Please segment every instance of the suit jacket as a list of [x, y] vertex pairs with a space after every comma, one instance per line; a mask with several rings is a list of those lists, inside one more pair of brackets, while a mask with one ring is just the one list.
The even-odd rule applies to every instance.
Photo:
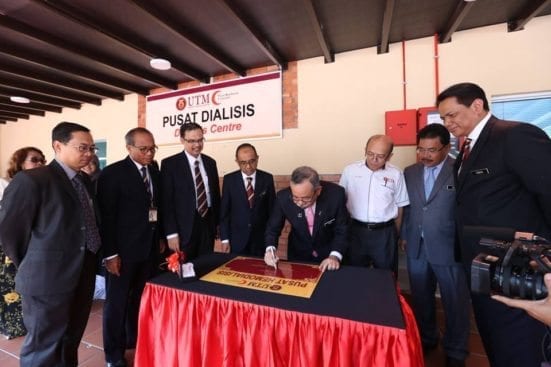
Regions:
[[456, 235], [455, 213], [456, 207], [454, 175], [453, 171], [454, 159], [447, 157], [444, 162], [435, 182], [431, 193], [428, 199], [425, 198], [424, 181], [424, 167], [423, 163], [417, 163], [406, 168], [404, 172], [410, 203], [404, 210], [404, 218], [402, 224], [402, 238], [407, 241], [406, 252], [408, 257], [417, 259], [420, 254], [422, 239], [425, 245], [427, 259], [431, 264], [446, 265], [451, 265], [455, 263], [454, 255]]
[[[508, 227], [520, 231], [533, 232], [550, 239], [551, 231], [551, 141], [542, 130], [530, 124], [500, 120], [492, 116], [482, 131], [468, 158], [462, 166], [457, 178], [457, 219], [461, 230], [466, 226]], [[463, 261], [469, 263], [479, 251], [477, 241], [464, 241], [460, 249]], [[456, 173], [461, 163], [461, 154], [455, 165]]]
[[[164, 234], [167, 235], [175, 233], [179, 234], [180, 245], [182, 249], [188, 246], [190, 239], [196, 212], [196, 193], [195, 188], [194, 175], [189, 165], [187, 157], [184, 152], [182, 152], [162, 160], [161, 165], [161, 206], [163, 210], [163, 220]], [[220, 204], [220, 189], [217, 166], [215, 160], [205, 154], [201, 154], [202, 161], [208, 178], [208, 183], [211, 200], [211, 206], [209, 209], [216, 225], [218, 223]]]
[[342, 187], [334, 183], [321, 181], [322, 190], [316, 202], [313, 232], [311, 236], [308, 227], [305, 211], [293, 203], [290, 187], [277, 192], [275, 205], [269, 220], [266, 232], [265, 241], [266, 247], [271, 246], [277, 247], [279, 237], [286, 219], [291, 225], [288, 241], [288, 260], [314, 261], [312, 254], [315, 249], [318, 255], [317, 260], [321, 261], [327, 257], [331, 251], [337, 251], [344, 255], [347, 245], [347, 231], [348, 213], [346, 207], [345, 191]]
[[[19, 172], [7, 188], [0, 206], [0, 240], [6, 253], [14, 262], [18, 269], [15, 281], [17, 291], [26, 295], [49, 295], [70, 292], [77, 286], [84, 261], [85, 247], [84, 215], [77, 193], [63, 168], [54, 160], [47, 166]], [[89, 179], [83, 174], [90, 198], [94, 198]]]
[[[102, 217], [102, 224], [100, 229], [103, 247], [103, 256], [108, 257], [118, 253], [122, 260], [130, 261], [144, 261], [154, 254], [154, 249], [158, 251], [159, 237], [158, 223], [149, 223], [149, 217], [150, 199], [143, 181], [141, 174], [136, 165], [128, 156], [127, 158], [107, 166], [102, 172], [98, 181], [98, 200]], [[148, 166], [153, 192], [155, 207], [159, 201], [159, 187], [160, 174], [157, 166], [154, 162]]]
[[272, 210], [275, 197], [275, 190], [273, 176], [266, 172], [260, 170], [256, 170], [254, 203], [252, 208], [250, 208], [243, 179], [242, 172], [240, 170], [224, 175], [222, 193], [220, 223], [220, 232], [222, 240], [229, 239], [232, 253], [240, 253], [247, 245], [250, 241], [251, 253], [257, 255], [263, 255], [265, 247], [264, 244], [264, 237], [267, 221]]

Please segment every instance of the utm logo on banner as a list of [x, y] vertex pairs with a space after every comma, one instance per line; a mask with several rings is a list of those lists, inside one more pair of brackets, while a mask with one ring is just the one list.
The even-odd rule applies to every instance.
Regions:
[[276, 72], [212, 84], [149, 96], [146, 99], [146, 128], [153, 133], [158, 145], [179, 144], [179, 129], [182, 124], [194, 122], [202, 126], [206, 138], [208, 142], [271, 138], [280, 138], [282, 134], [282, 91], [281, 72]]

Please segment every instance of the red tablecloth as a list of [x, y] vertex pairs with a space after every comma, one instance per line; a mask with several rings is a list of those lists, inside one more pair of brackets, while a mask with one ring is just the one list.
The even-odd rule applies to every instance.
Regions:
[[148, 283], [143, 293], [139, 321], [139, 331], [135, 361], [136, 367], [231, 367], [252, 366], [270, 367], [289, 366], [311, 367], [400, 366], [423, 366], [423, 356], [416, 325], [412, 311], [400, 295], [400, 301], [406, 329], [376, 325], [334, 317], [316, 315], [232, 300]]

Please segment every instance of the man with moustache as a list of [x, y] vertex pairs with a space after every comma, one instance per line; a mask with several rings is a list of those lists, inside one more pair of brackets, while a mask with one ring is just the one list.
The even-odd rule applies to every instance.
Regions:
[[[551, 239], [551, 164], [551, 141], [544, 131], [531, 124], [500, 120], [491, 114], [485, 93], [478, 85], [471, 83], [460, 83], [447, 88], [437, 98], [438, 109], [446, 127], [454, 136], [466, 138], [455, 165], [457, 204], [457, 222], [460, 241], [459, 252], [469, 275], [472, 260], [481, 250], [478, 238], [468, 234], [478, 227], [485, 237], [485, 227], [509, 228], [517, 231], [533, 233]], [[539, 366], [543, 359], [542, 344], [546, 330], [543, 324], [529, 317], [524, 311], [507, 307], [493, 299], [489, 295], [472, 293], [471, 297], [478, 328], [491, 366]], [[490, 239], [493, 233], [487, 232]]]
[[20, 356], [20, 366], [55, 366], [76, 367], [78, 363], [78, 348], [87, 323], [91, 307], [95, 281], [96, 253], [101, 245], [94, 207], [95, 200], [89, 179], [80, 169], [89, 164], [97, 149], [88, 128], [72, 122], [61, 122], [52, 129], [52, 144], [56, 158], [47, 166], [19, 172], [6, 189], [0, 208], [0, 240], [6, 253], [17, 266], [16, 289], [22, 296], [22, 305], [24, 322], [28, 332], [22, 345]]
[[101, 173], [98, 183], [98, 198], [102, 219], [101, 232], [105, 265], [107, 271], [106, 282], [106, 298], [103, 315], [103, 335], [105, 356], [108, 367], [123, 367], [127, 364], [124, 358], [125, 350], [135, 348], [137, 333], [139, 304], [145, 283], [154, 273], [160, 251], [164, 250], [160, 237], [158, 205], [159, 199], [159, 171], [154, 159], [157, 148], [153, 136], [147, 129], [139, 127], [129, 130], [125, 137], [127, 157], [106, 167]]
[[404, 207], [409, 204], [408, 196], [402, 172], [388, 161], [392, 158], [393, 141], [385, 135], [374, 135], [368, 139], [365, 150], [366, 159], [348, 165], [344, 170], [340, 180], [340, 185], [345, 188], [347, 196], [347, 207], [351, 217], [349, 228], [349, 244], [346, 258], [347, 264], [358, 266], [372, 266], [376, 268], [393, 270], [396, 274], [398, 255], [397, 251], [398, 241], [398, 235], [401, 224]]
[[419, 131], [417, 137], [417, 151], [419, 162], [406, 168], [404, 174], [410, 205], [405, 207], [402, 225], [402, 247], [406, 248], [408, 273], [410, 282], [412, 303], [425, 353], [437, 346], [439, 335], [436, 319], [436, 308], [435, 295], [437, 283], [439, 288], [445, 316], [445, 330], [443, 338], [443, 347], [447, 356], [446, 367], [464, 366], [468, 351], [470, 299], [465, 273], [461, 264], [455, 260], [454, 255], [456, 237], [455, 224], [455, 187], [453, 171], [454, 159], [448, 156], [450, 149], [450, 134], [442, 124], [429, 124]]
[[161, 183], [164, 232], [168, 241], [169, 248], [174, 251], [185, 251], [187, 260], [191, 260], [200, 255], [212, 253], [219, 220], [220, 196], [219, 181], [216, 161], [207, 155], [202, 154], [204, 143], [203, 129], [198, 123], [184, 123], [180, 129], [180, 139], [184, 147], [184, 151], [165, 159], [161, 163]]
[[272, 210], [275, 197], [275, 191], [273, 177], [270, 173], [257, 169], [259, 157], [254, 146], [247, 142], [238, 146], [236, 150], [236, 162], [241, 169], [224, 176], [222, 192], [220, 228], [222, 251], [247, 255], [262, 256], [265, 250], [264, 241], [264, 234], [269, 216]]

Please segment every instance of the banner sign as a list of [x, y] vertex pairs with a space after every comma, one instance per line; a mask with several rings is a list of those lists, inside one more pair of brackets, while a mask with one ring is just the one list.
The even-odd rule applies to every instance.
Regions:
[[205, 138], [207, 142], [282, 137], [282, 93], [281, 72], [276, 72], [180, 90], [148, 96], [146, 100], [146, 128], [152, 132], [158, 145], [180, 144], [180, 138], [179, 131], [182, 124], [194, 122], [202, 126]]
[[262, 259], [239, 256], [228, 262], [202, 277], [201, 280], [233, 286], [306, 298], [310, 298], [317, 285], [322, 274], [318, 265], [305, 264], [279, 261], [277, 269], [266, 265]]

